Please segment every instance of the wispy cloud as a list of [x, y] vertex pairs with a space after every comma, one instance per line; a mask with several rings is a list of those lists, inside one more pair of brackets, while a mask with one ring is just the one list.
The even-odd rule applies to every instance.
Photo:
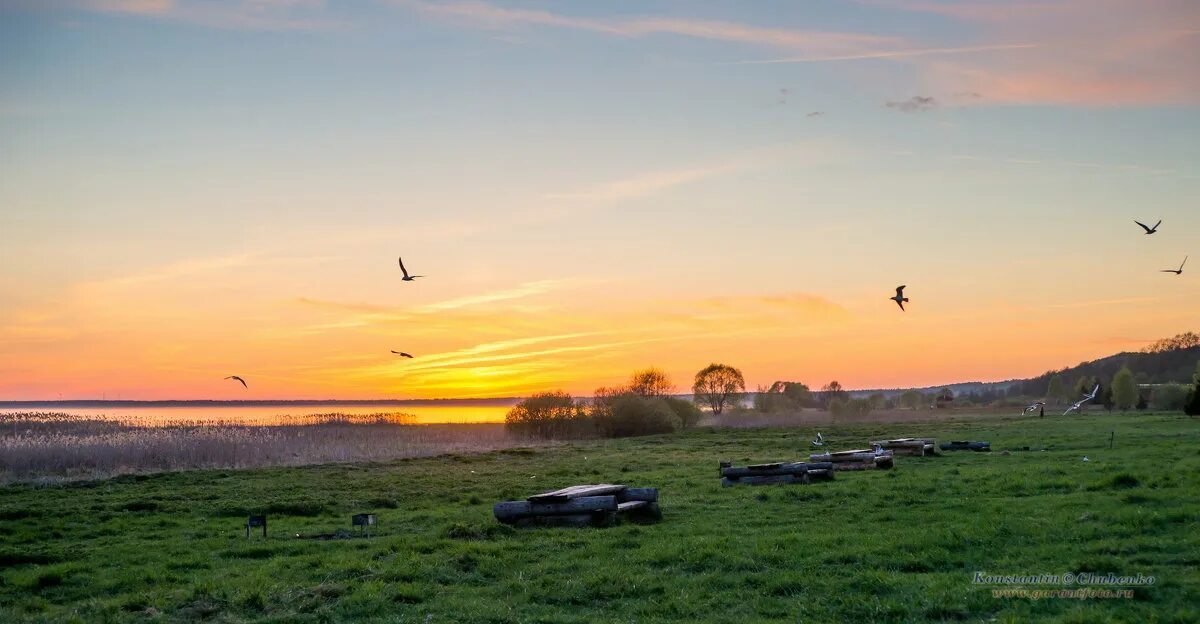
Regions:
[[568, 279], [555, 279], [538, 281], [521, 284], [513, 288], [466, 296], [421, 306], [414, 310], [418, 313], [426, 314], [456, 309], [524, 298], [547, 293], [573, 281]]
[[1123, 305], [1139, 303], [1148, 303], [1158, 301], [1158, 298], [1150, 297], [1131, 297], [1129, 298], [1122, 298], [1098, 300], [1083, 301], [1063, 303], [1049, 305], [1048, 307], [1058, 309], [1068, 309], [1090, 307], [1102, 306]]
[[960, 54], [1006, 50], [1036, 48], [1039, 44], [1025, 43], [1003, 44], [951, 47], [939, 47], [875, 51], [841, 55], [808, 56], [739, 61], [727, 64], [734, 65], [780, 64], [825, 62], [897, 58], [938, 55]]
[[748, 165], [739, 162], [707, 167], [649, 172], [600, 184], [591, 188], [575, 192], [549, 193], [544, 196], [545, 199], [593, 202], [614, 201], [649, 196], [682, 185], [742, 169]]
[[269, 30], [290, 31], [327, 30], [345, 26], [342, 22], [329, 19], [323, 0], [226, 0], [218, 2], [199, 0], [52, 0], [45, 2], [22, 2], [18, 0], [19, 8], [51, 10], [79, 10], [185, 23], [212, 28], [238, 30]]
[[850, 32], [804, 31], [749, 25], [736, 22], [653, 16], [621, 18], [597, 18], [572, 16], [541, 10], [507, 8], [480, 1], [448, 2], [426, 2], [415, 0], [392, 0], [393, 4], [411, 8], [427, 14], [459, 19], [478, 26], [493, 28], [504, 28], [525, 25], [545, 26], [580, 30], [621, 37], [640, 37], [654, 35], [671, 35], [748, 44], [805, 50], [827, 54], [851, 54], [862, 51], [866, 46], [900, 45], [904, 39], [896, 37]]

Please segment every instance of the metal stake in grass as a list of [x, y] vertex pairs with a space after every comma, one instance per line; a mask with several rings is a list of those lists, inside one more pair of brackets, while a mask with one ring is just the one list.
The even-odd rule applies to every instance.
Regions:
[[251, 515], [247, 517], [246, 528], [246, 537], [250, 538], [250, 529], [253, 527], [261, 527], [263, 538], [267, 537], [267, 519], [266, 515]]

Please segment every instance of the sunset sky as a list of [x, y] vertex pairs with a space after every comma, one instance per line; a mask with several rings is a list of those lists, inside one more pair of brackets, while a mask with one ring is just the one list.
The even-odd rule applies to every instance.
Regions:
[[[863, 389], [1026, 377], [1200, 327], [1200, 3], [1190, 0], [629, 2], [429, 2], [414, 0], [0, 0], [0, 399], [190, 399], [495, 397], [559, 388], [583, 395], [650, 364], [666, 369], [684, 391], [696, 371], [714, 360], [742, 368], [751, 387], [782, 379]], [[908, 284], [908, 312], [888, 300], [898, 284]], [[424, 279], [400, 282], [397, 254]], [[1133, 220], [1164, 225], [1147, 237]], [[1193, 256], [1181, 276], [1162, 272]], [[396, 360], [390, 349], [412, 352], [415, 360]], [[249, 390], [221, 378], [244, 376]]]

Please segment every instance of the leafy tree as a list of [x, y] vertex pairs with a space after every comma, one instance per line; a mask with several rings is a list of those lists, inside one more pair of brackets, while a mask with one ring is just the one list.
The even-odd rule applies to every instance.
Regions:
[[1047, 402], [1059, 403], [1064, 397], [1064, 390], [1063, 379], [1061, 374], [1055, 374], [1050, 380], [1046, 392], [1046, 398]]
[[633, 372], [629, 384], [629, 390], [635, 394], [646, 397], [665, 396], [670, 394], [676, 389], [665, 372], [653, 367]]
[[1135, 381], [1132, 373], [1128, 367], [1124, 367], [1113, 377], [1112, 388], [1113, 401], [1116, 407], [1122, 411], [1127, 411], [1137, 405], [1139, 398], [1139, 394], [1138, 387]]
[[713, 363], [703, 369], [696, 374], [693, 386], [693, 392], [696, 400], [709, 406], [714, 414], [721, 414], [726, 406], [735, 401], [740, 394], [745, 391], [745, 383], [742, 373], [737, 369], [728, 365]]
[[834, 380], [826, 384], [822, 389], [822, 399], [828, 406], [834, 399], [845, 401], [847, 397], [847, 393], [838, 381]]
[[800, 408], [814, 405], [812, 393], [806, 384], [798, 382], [783, 382], [783, 394], [795, 407]]
[[1189, 398], [1184, 410], [1187, 415], [1193, 416], [1200, 415], [1200, 362], [1198, 362], [1196, 371], [1193, 376], [1192, 390]]
[[839, 418], [847, 412], [847, 402], [841, 398], [834, 398], [828, 402], [828, 410], [834, 418]]

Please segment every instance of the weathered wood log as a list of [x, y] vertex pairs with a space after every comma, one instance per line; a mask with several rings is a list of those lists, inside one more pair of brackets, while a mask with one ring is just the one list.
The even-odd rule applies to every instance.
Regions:
[[614, 512], [618, 509], [617, 497], [611, 496], [594, 496], [575, 498], [559, 503], [534, 503], [527, 501], [504, 501], [495, 504], [493, 508], [494, 516], [502, 522], [509, 522], [520, 518], [534, 516], [571, 515], [601, 511]]
[[563, 515], [537, 516], [530, 516], [517, 519], [512, 524], [519, 526], [581, 527], [595, 527], [610, 526], [616, 522], [616, 512], [597, 512], [596, 513]]
[[758, 476], [748, 476], [736, 478], [722, 478], [722, 485], [727, 487], [731, 485], [760, 485], [783, 484], [793, 484], [808, 483], [809, 479], [808, 472], [800, 474], [789, 474]]
[[835, 477], [835, 470], [832, 468], [828, 469], [820, 469], [810, 470], [805, 476], [810, 480], [833, 480]]
[[737, 478], [756, 476], [800, 475], [812, 469], [826, 469], [832, 465], [828, 462], [794, 462], [790, 463], [770, 464], [776, 468], [759, 468], [755, 466], [722, 468], [721, 473], [722, 477]]
[[809, 458], [814, 462], [830, 462], [834, 463], [847, 462], [858, 462], [871, 460], [875, 455], [874, 450], [855, 450], [853, 451], [844, 451], [833, 453], [812, 454]]
[[532, 503], [545, 503], [564, 502], [575, 498], [608, 495], [614, 494], [625, 489], [626, 485], [599, 484], [595, 485], [579, 485], [530, 496], [526, 500]]
[[984, 451], [990, 451], [990, 442], [984, 441], [953, 441], [939, 444], [941, 450], [961, 450]]
[[634, 488], [630, 487], [621, 491], [616, 494], [617, 502], [622, 503], [634, 501], [656, 502], [658, 499], [658, 488]]

